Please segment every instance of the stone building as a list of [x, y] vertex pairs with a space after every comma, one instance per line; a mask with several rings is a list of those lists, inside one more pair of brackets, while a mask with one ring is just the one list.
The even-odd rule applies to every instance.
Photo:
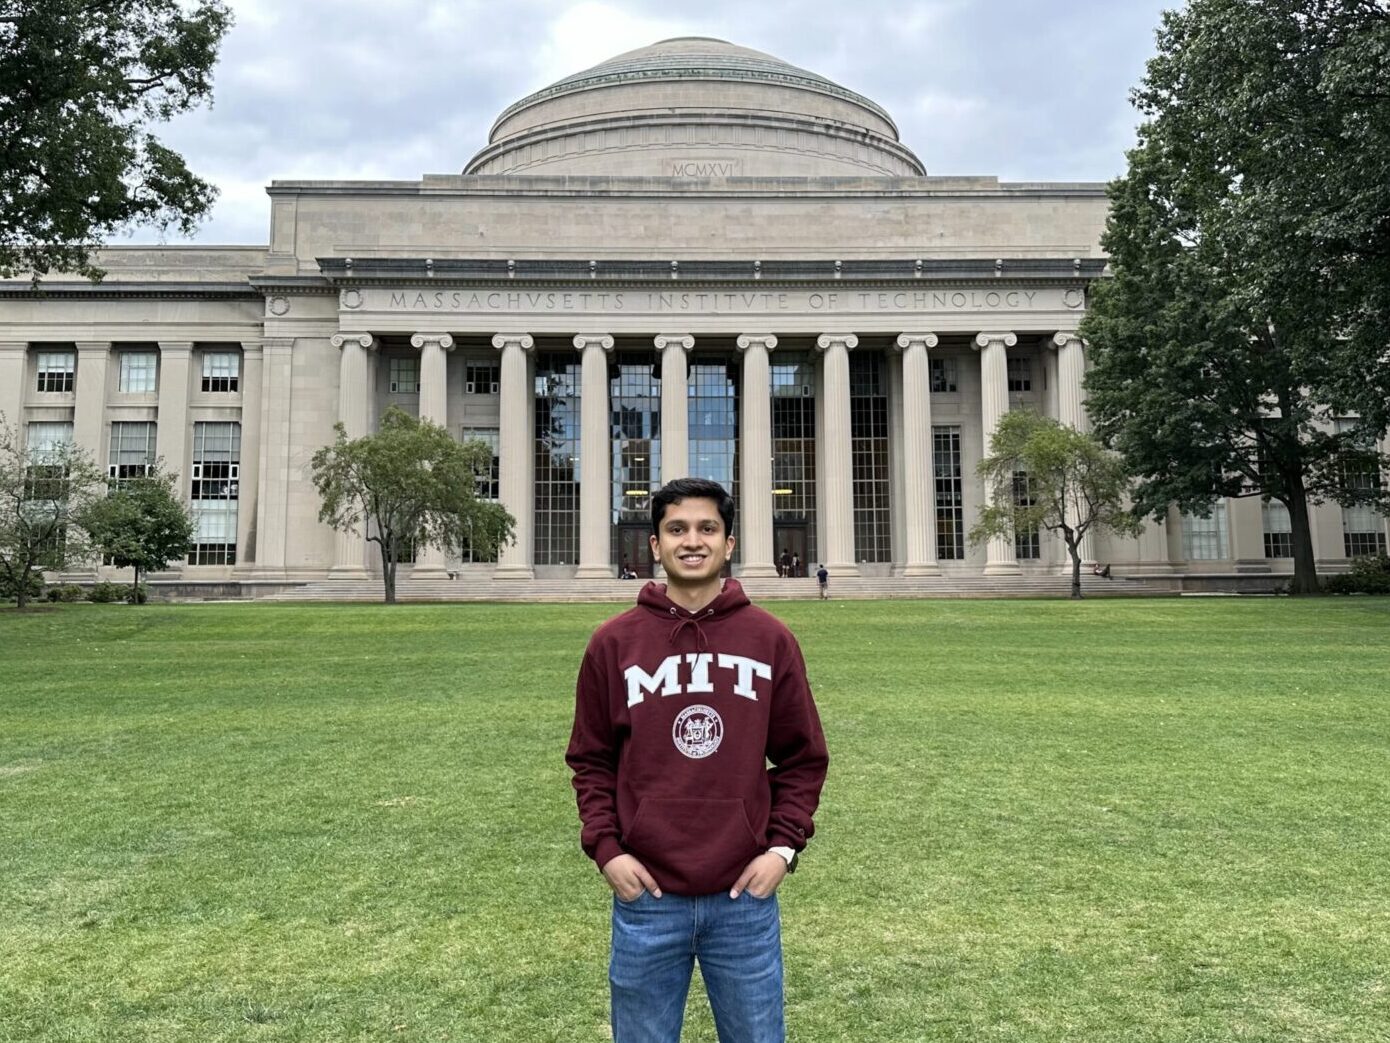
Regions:
[[[1059, 573], [1065, 548], [1033, 533], [976, 547], [965, 538], [984, 495], [974, 469], [1002, 412], [1025, 406], [1083, 427], [1085, 348], [1076, 335], [1090, 282], [1103, 275], [1104, 186], [929, 176], [882, 107], [849, 89], [768, 55], [715, 40], [685, 37], [633, 51], [566, 78], [507, 107], [462, 173], [405, 182], [276, 181], [270, 185], [270, 239], [264, 247], [148, 247], [106, 250], [104, 283], [51, 279], [37, 295], [23, 281], [0, 286], [0, 409], [34, 447], [72, 437], [120, 476], [139, 472], [159, 456], [175, 471], [198, 516], [198, 543], [176, 579], [255, 593], [288, 583], [362, 577], [379, 568], [362, 536], [339, 536], [317, 521], [318, 501], [305, 470], [339, 420], [355, 436], [392, 404], [494, 445], [496, 465], [486, 489], [517, 516], [517, 540], [494, 562], [453, 562], [424, 549], [411, 569], [416, 579], [453, 572], [496, 578], [611, 578], [625, 562], [645, 575], [648, 495], [665, 480], [694, 473], [732, 488], [740, 505], [735, 573], [774, 577], [782, 557], [921, 590], [939, 578]], [[1172, 516], [1137, 540], [1099, 540], [1091, 551], [1126, 576], [1289, 572], [1288, 520], [1281, 510], [1243, 499], [1219, 505], [1211, 520]], [[1385, 545], [1385, 519], [1332, 506], [1314, 510], [1316, 552], [1324, 564]]]

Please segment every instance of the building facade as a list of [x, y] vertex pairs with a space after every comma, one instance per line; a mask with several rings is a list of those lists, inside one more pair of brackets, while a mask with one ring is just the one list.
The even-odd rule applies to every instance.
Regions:
[[[307, 461], [342, 422], [351, 437], [367, 433], [392, 404], [494, 446], [495, 470], [480, 481], [517, 518], [516, 539], [495, 562], [461, 562], [424, 548], [411, 568], [416, 577], [466, 570], [501, 578], [612, 578], [625, 564], [646, 575], [649, 495], [666, 480], [692, 473], [724, 482], [740, 502], [734, 572], [769, 577], [793, 557], [802, 573], [819, 561], [841, 576], [1017, 575], [1065, 568], [1065, 548], [1042, 533], [974, 545], [966, 538], [985, 493], [974, 471], [1003, 412], [1028, 407], [1084, 428], [1085, 347], [1076, 334], [1091, 282], [1103, 275], [1104, 186], [929, 176], [882, 108], [851, 90], [767, 55], [719, 41], [685, 37], [621, 55], [510, 105], [462, 173], [405, 182], [273, 182], [266, 247], [158, 247], [106, 250], [103, 283], [49, 279], [38, 294], [22, 281], [0, 286], [0, 410], [33, 448], [71, 437], [119, 477], [138, 473], [160, 457], [176, 472], [198, 520], [197, 544], [178, 577], [191, 583], [255, 585], [364, 576], [380, 568], [362, 535], [337, 534], [320, 523]], [[1136, 539], [1097, 539], [1089, 552], [1127, 575], [1289, 572], [1288, 520], [1277, 507], [1246, 499], [1218, 504], [1211, 519], [1171, 517]], [[1330, 506], [1313, 509], [1319, 563], [1386, 547], [1385, 518]]]

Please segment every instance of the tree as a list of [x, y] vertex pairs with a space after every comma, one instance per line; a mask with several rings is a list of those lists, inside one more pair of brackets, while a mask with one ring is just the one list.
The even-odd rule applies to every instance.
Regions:
[[1126, 496], [1129, 479], [1121, 460], [1090, 435], [1033, 412], [1018, 409], [1004, 415], [991, 438], [990, 454], [978, 464], [978, 473], [984, 478], [990, 497], [970, 535], [972, 543], [1042, 529], [1061, 535], [1072, 561], [1071, 597], [1081, 598], [1081, 544], [1086, 535], [1102, 530], [1137, 536], [1142, 530], [1142, 522], [1127, 509]]
[[134, 575], [129, 599], [132, 604], [139, 603], [141, 573], [164, 569], [170, 562], [185, 557], [193, 540], [196, 525], [175, 490], [176, 475], [162, 473], [157, 463], [146, 476], [124, 479], [104, 498], [90, 503], [80, 520], [95, 549], [109, 557], [116, 567], [133, 567]]
[[89, 0], [3, 0], [0, 4], [0, 276], [31, 272], [35, 280], [51, 270], [74, 271], [97, 280], [103, 273], [90, 259], [93, 245], [114, 232], [139, 223], [190, 233], [216, 197], [215, 187], [191, 173], [182, 158], [147, 129], [211, 100], [211, 71], [231, 16], [220, 0], [127, 0], [123, 3], [94, 3]]
[[69, 440], [25, 450], [20, 447], [18, 431], [0, 418], [0, 571], [6, 588], [14, 593], [18, 609], [24, 610], [32, 594], [35, 573], [58, 570], [89, 558], [89, 541], [78, 520], [103, 489], [103, 477], [86, 452]]
[[1091, 346], [1088, 405], [1099, 436], [1120, 451], [1137, 480], [1135, 508], [1160, 519], [1171, 505], [1203, 515], [1223, 496], [1259, 496], [1286, 504], [1292, 528], [1295, 594], [1318, 591], [1308, 505], [1329, 500], [1388, 506], [1381, 482], [1347, 481], [1348, 468], [1366, 463], [1390, 423], [1390, 63], [1390, 6], [1383, 0], [1191, 0], [1184, 10], [1164, 14], [1155, 57], [1133, 99], [1145, 117], [1125, 175], [1108, 186], [1113, 207], [1103, 241], [1114, 277], [1095, 286], [1081, 331]]
[[320, 520], [341, 531], [359, 534], [365, 521], [368, 540], [378, 545], [382, 560], [385, 603], [396, 603], [396, 565], [409, 550], [435, 546], [457, 553], [467, 547], [478, 553], [490, 554], [512, 539], [514, 520], [501, 505], [477, 497], [477, 482], [491, 471], [492, 449], [480, 441], [456, 442], [442, 426], [415, 418], [393, 406], [382, 415], [379, 432], [349, 441], [342, 424], [336, 425], [336, 443], [317, 450], [311, 461], [312, 480], [321, 498]]

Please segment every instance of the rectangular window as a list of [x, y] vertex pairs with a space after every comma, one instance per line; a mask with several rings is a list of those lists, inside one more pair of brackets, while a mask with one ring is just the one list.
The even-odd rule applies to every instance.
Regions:
[[73, 442], [73, 423], [69, 421], [54, 422], [30, 422], [27, 426], [26, 440], [28, 461], [24, 485], [24, 498], [30, 500], [50, 500], [61, 499], [66, 495], [65, 468], [60, 459], [62, 447]]
[[854, 539], [856, 560], [866, 562], [891, 562], [891, 521], [888, 404], [884, 375], [884, 360], [882, 354], [857, 352], [850, 356], [851, 458]]
[[147, 476], [155, 461], [156, 427], [155, 422], [112, 422], [108, 464], [108, 475], [113, 487], [117, 487], [122, 481]]
[[[1385, 519], [1368, 503], [1342, 507], [1342, 523], [1344, 539], [1344, 553], [1349, 557], [1386, 553]], [[1346, 490], [1366, 494], [1378, 492], [1382, 486], [1382, 477], [1377, 456], [1371, 447], [1354, 446], [1344, 450], [1341, 481]], [[1350, 419], [1338, 419], [1336, 425], [1338, 434], [1347, 434], [1354, 429], [1356, 422]]]
[[37, 391], [42, 392], [71, 392], [74, 388], [75, 353], [58, 351], [42, 351], [37, 354]]
[[486, 394], [495, 395], [500, 392], [500, 367], [496, 364], [468, 362], [465, 367], [465, 394], [472, 394], [482, 395]]
[[479, 474], [477, 484], [477, 496], [482, 499], [495, 501], [500, 498], [499, 428], [480, 428], [464, 427], [461, 432], [461, 442], [482, 441], [492, 449], [491, 467], [484, 473]]
[[[801, 535], [804, 539], [804, 559], [802, 563], [817, 561], [816, 528], [817, 524], [815, 363], [808, 354], [778, 352], [770, 366], [770, 404], [772, 435], [773, 518], [775, 539], [779, 529], [787, 529], [792, 540]], [[773, 548], [775, 552], [787, 550], [787, 537], [782, 537], [782, 546]]]
[[[742, 359], [731, 353], [711, 353], [697, 351], [691, 355], [687, 379], [688, 412], [687, 417], [688, 451], [688, 474], [719, 482], [738, 500], [740, 494], [739, 473], [741, 462], [738, 434], [741, 398]], [[735, 513], [735, 536], [741, 523], [741, 513]], [[741, 547], [736, 542], [735, 557], [741, 553]]]
[[1189, 560], [1222, 560], [1228, 557], [1228, 538], [1225, 500], [1214, 503], [1210, 516], [1205, 518], [1192, 514], [1183, 514], [1183, 546], [1185, 558]]
[[1013, 392], [1026, 392], [1031, 391], [1031, 359], [1027, 357], [1009, 356], [1007, 360], [1007, 373], [1008, 391]]
[[538, 352], [535, 363], [534, 402], [534, 562], [538, 565], [568, 565], [577, 563], [579, 550], [579, 480], [581, 472], [581, 364], [575, 352]]
[[1264, 500], [1262, 507], [1264, 550], [1266, 559], [1293, 558], [1293, 551], [1290, 514], [1286, 505], [1279, 500]]
[[396, 394], [417, 394], [419, 390], [419, 372], [420, 360], [416, 357], [393, 356], [388, 360], [389, 376], [389, 392]]
[[204, 352], [202, 358], [202, 391], [216, 393], [237, 392], [239, 384], [239, 354], [235, 352]]
[[[1038, 529], [1034, 528], [1028, 531], [1015, 533], [1015, 555], [1018, 560], [1035, 560], [1040, 558], [1040, 538]], [[1013, 494], [1015, 505], [1022, 507], [1031, 507], [1035, 505], [1028, 474], [1022, 470], [1013, 474]]]
[[943, 560], [960, 560], [964, 558], [963, 493], [961, 466], [961, 438], [959, 426], [933, 426], [933, 448], [937, 522], [937, 558]]
[[958, 390], [957, 360], [953, 357], [931, 357], [929, 361], [930, 373], [930, 391], [934, 393], [952, 393]]
[[188, 560], [192, 565], [230, 565], [236, 563], [236, 538], [239, 492], [240, 423], [236, 422], [197, 422], [194, 426], [190, 495], [196, 525], [195, 542]]
[[123, 393], [147, 393], [156, 391], [157, 369], [157, 354], [152, 352], [121, 352], [119, 356], [119, 377], [118, 390]]

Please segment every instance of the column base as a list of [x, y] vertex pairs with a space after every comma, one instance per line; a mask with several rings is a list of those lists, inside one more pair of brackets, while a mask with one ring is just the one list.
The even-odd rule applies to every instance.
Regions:
[[493, 573], [492, 579], [503, 580], [531, 580], [535, 578], [533, 569], [529, 565], [499, 564]]
[[1016, 561], [1008, 561], [1004, 562], [993, 562], [986, 564], [982, 574], [988, 577], [995, 576], [1016, 576], [1021, 575], [1021, 570]]
[[772, 563], [762, 562], [753, 562], [740, 565], [739, 576], [749, 578], [775, 578], [779, 575], [776, 568]]
[[903, 568], [901, 575], [906, 578], [933, 577], [939, 577], [943, 573], [935, 562], [925, 562], [923, 563], [909, 563]]
[[575, 575], [576, 579], [615, 579], [613, 568], [608, 565], [587, 565], [581, 564], [577, 569]]
[[[832, 581], [837, 577], [857, 577], [859, 573], [859, 567], [857, 563], [851, 562], [832, 562], [824, 563]], [[804, 563], [807, 577], [814, 579], [817, 571], [814, 563]]]
[[362, 580], [369, 578], [370, 574], [364, 566], [335, 565], [328, 570], [327, 578], [332, 579]]
[[448, 578], [449, 572], [443, 564], [433, 563], [421, 563], [413, 566], [410, 575], [410, 579], [424, 579], [431, 580]]

